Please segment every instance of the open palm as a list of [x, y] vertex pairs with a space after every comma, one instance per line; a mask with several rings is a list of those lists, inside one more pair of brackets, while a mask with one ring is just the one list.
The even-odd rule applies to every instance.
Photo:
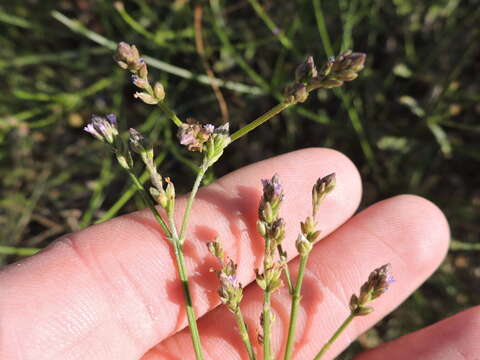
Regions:
[[[395, 308], [437, 268], [448, 248], [449, 230], [444, 216], [432, 203], [415, 196], [399, 196], [379, 202], [353, 216], [361, 197], [361, 182], [357, 170], [345, 156], [329, 149], [308, 149], [273, 158], [241, 169], [200, 190], [195, 204], [185, 250], [203, 346], [208, 359], [247, 359], [233, 316], [223, 307], [218, 307], [217, 279], [210, 269], [216, 265], [205, 244], [219, 236], [228, 255], [239, 264], [238, 275], [246, 289], [242, 307], [252, 338], [256, 340], [262, 303], [262, 293], [254, 283], [254, 268], [260, 267], [263, 242], [256, 231], [257, 209], [261, 193], [260, 179], [279, 173], [286, 192], [282, 213], [287, 225], [285, 248], [291, 257], [296, 253], [294, 243], [299, 230], [298, 225], [310, 211], [310, 190], [317, 177], [333, 172], [337, 174], [337, 188], [323, 203], [318, 217], [323, 236], [311, 253], [305, 277], [294, 359], [311, 359], [348, 314], [348, 302], [373, 269], [385, 263], [391, 263], [396, 280], [387, 293], [372, 304], [376, 310], [370, 315], [355, 319], [326, 355], [327, 360], [334, 358], [354, 339]], [[133, 359], [195, 359], [184, 312], [182, 290], [176, 272], [173, 253], [152, 216], [145, 209], [63, 237], [41, 253], [5, 268], [0, 273], [0, 358], [12, 360], [75, 359]], [[360, 355], [361, 360], [386, 359], [480, 359], [480, 309], [475, 308]], [[275, 317], [272, 340], [274, 351], [279, 359], [286, 339], [290, 301], [287, 289], [282, 289], [272, 298]], [[293, 258], [289, 263], [294, 275], [297, 263]], [[184, 201], [178, 200], [179, 215]]]

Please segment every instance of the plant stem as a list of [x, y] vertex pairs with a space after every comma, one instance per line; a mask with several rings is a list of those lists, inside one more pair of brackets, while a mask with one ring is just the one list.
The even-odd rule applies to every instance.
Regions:
[[300, 256], [300, 262], [296, 285], [294, 291], [292, 295], [292, 299], [290, 317], [286, 349], [285, 351], [284, 360], [287, 360], [291, 358], [294, 346], [295, 335], [296, 325], [301, 297], [301, 291], [304, 274], [306, 266], [308, 259], [308, 255], [303, 255], [305, 256]]
[[271, 360], [271, 348], [270, 341], [271, 319], [271, 311], [270, 292], [267, 287], [264, 293], [263, 319], [263, 349], [264, 355], [263, 360]]
[[250, 360], [254, 360], [256, 359], [252, 344], [251, 344], [247, 328], [240, 308], [238, 308], [238, 310], [234, 313], [237, 324], [242, 340], [246, 347], [249, 359]]
[[184, 243], [187, 228], [190, 214], [191, 210], [195, 197], [207, 168], [202, 166], [200, 166], [196, 179], [189, 197], [187, 203], [183, 218], [180, 232], [179, 236], [179, 240], [182, 245]]
[[163, 219], [153, 204], [150, 198], [144, 189], [140, 181], [132, 171], [128, 171], [129, 174], [137, 188], [140, 192], [144, 201], [150, 209], [169, 239], [170, 239], [173, 246], [182, 287], [186, 304], [186, 309], [187, 317], [191, 333], [192, 340], [197, 360], [203, 360], [203, 356], [199, 333], [197, 325], [195, 312], [189, 287], [188, 276], [180, 240], [177, 233], [173, 219], [173, 213], [169, 214], [168, 213], [171, 229], [169, 230]]
[[163, 112], [174, 122], [176, 126], [180, 127], [182, 124], [183, 123], [177, 115], [166, 105], [164, 101], [160, 101], [158, 104], [158, 105]]
[[186, 304], [186, 309], [187, 317], [190, 329], [191, 336], [197, 360], [204, 360], [199, 332], [198, 330], [195, 312], [189, 287], [189, 282], [182, 247], [178, 238], [171, 242], [173, 245], [177, 263], [179, 275], [181, 282], [185, 300]]
[[151, 199], [145, 190], [143, 186], [138, 177], [134, 174], [132, 170], [128, 170], [128, 173], [133, 182], [137, 189], [140, 193], [144, 202], [149, 208], [157, 221], [161, 226], [167, 237], [171, 239], [171, 232], [167, 226], [165, 222], [159, 213]]
[[[197, 360], [203, 360], [203, 353], [197, 324], [195, 311], [193, 305], [190, 289], [188, 275], [186, 268], [183, 250], [183, 240], [179, 237], [174, 219], [173, 206], [168, 212], [169, 225], [171, 230], [171, 241], [173, 246], [182, 287], [186, 304], [186, 311], [192, 340]], [[188, 216], [194, 197], [190, 196], [189, 201], [190, 206], [187, 205], [188, 211], [186, 210], [184, 214], [182, 226], [187, 227], [188, 221]], [[196, 180], [194, 187], [194, 189], [198, 189], [198, 185]], [[204, 176], [200, 175], [200, 180]], [[202, 170], [200, 170], [199, 175], [201, 174]]]
[[288, 263], [286, 263], [284, 268], [284, 272], [286, 279], [289, 292], [289, 294], [293, 294], [294, 290], [292, 280], [291, 282], [291, 277], [288, 266]]
[[5, 255], [29, 256], [33, 255], [40, 251], [42, 249], [40, 248], [31, 248], [19, 247], [3, 245], [0, 245], [0, 254]]
[[284, 103], [282, 102], [277, 105], [259, 117], [240, 129], [235, 132], [230, 136], [232, 142], [242, 137], [259, 126], [264, 123], [290, 106], [291, 104]]
[[328, 350], [333, 343], [345, 329], [348, 326], [355, 316], [351, 314], [350, 314], [341, 325], [328, 341], [326, 342], [319, 352], [315, 357], [314, 360], [319, 360]]

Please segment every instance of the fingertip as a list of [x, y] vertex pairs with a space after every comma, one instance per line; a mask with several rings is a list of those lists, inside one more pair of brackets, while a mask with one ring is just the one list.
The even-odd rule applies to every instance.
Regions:
[[383, 221], [390, 221], [398, 227], [398, 232], [403, 234], [399, 240], [403, 241], [403, 246], [396, 246], [404, 252], [405, 258], [409, 258], [411, 265], [419, 269], [430, 273], [434, 271], [444, 258], [448, 250], [449, 245], [450, 233], [449, 226], [446, 218], [442, 211], [432, 202], [422, 197], [415, 195], [406, 194], [393, 197], [380, 203], [385, 206], [381, 211], [390, 216], [382, 217]]

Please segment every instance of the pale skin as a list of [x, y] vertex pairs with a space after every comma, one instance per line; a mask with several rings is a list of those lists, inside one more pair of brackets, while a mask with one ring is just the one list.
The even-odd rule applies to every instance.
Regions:
[[[435, 271], [446, 254], [449, 236], [448, 224], [440, 210], [427, 200], [414, 196], [402, 195], [382, 201], [354, 215], [361, 197], [361, 180], [355, 166], [342, 154], [329, 149], [307, 149], [284, 155], [248, 166], [224, 177], [200, 191], [194, 208], [185, 251], [206, 359], [246, 359], [246, 353], [236, 330], [233, 316], [224, 307], [218, 307], [217, 280], [209, 269], [217, 263], [207, 252], [206, 243], [219, 235], [226, 251], [239, 265], [239, 277], [246, 288], [242, 309], [253, 338], [256, 337], [261, 306], [261, 294], [254, 283], [253, 268], [259, 266], [262, 243], [255, 230], [256, 212], [261, 193], [261, 180], [278, 173], [287, 193], [281, 213], [287, 224], [285, 247], [291, 257], [295, 254], [294, 245], [299, 222], [310, 213], [310, 188], [318, 177], [336, 171], [337, 187], [322, 205], [318, 216], [323, 235], [312, 251], [304, 281], [304, 294], [297, 327], [297, 340], [294, 355], [296, 359], [311, 359], [348, 314], [348, 300], [352, 293], [357, 292], [371, 270], [386, 263], [391, 263], [396, 281], [386, 293], [372, 304], [377, 310], [371, 315], [356, 319], [326, 354], [325, 359], [333, 359], [354, 339], [395, 308]], [[183, 300], [171, 250], [149, 212], [145, 210], [124, 216], [64, 237], [39, 254], [4, 268], [0, 273], [0, 358], [13, 360], [74, 359], [150, 360], [155, 359], [195, 359], [183, 309]], [[480, 358], [480, 308], [476, 307], [358, 356], [357, 360], [398, 359], [447, 360]], [[272, 347], [278, 356], [285, 341], [290, 299], [284, 288], [274, 295], [272, 302], [276, 317], [273, 328]], [[290, 265], [294, 276], [297, 262], [292, 258]], [[178, 214], [182, 209], [183, 200], [178, 200]]]

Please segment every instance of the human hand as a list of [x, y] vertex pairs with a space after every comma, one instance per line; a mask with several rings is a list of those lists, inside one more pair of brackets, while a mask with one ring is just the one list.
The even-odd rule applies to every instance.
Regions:
[[[337, 174], [336, 190], [323, 202], [319, 215], [319, 225], [323, 232], [310, 257], [304, 281], [302, 302], [297, 329], [295, 359], [311, 359], [349, 313], [348, 304], [351, 294], [356, 293], [373, 268], [391, 262], [396, 282], [384, 295], [373, 303], [375, 311], [368, 316], [356, 318], [328, 352], [326, 358], [330, 359], [338, 354], [354, 339], [395, 308], [435, 270], [447, 252], [449, 235], [448, 225], [442, 213], [430, 202], [415, 196], [399, 196], [379, 202], [351, 218], [358, 205], [361, 195], [360, 177], [353, 164], [338, 152], [325, 149], [308, 149], [284, 155], [249, 166], [228, 175], [200, 191], [195, 204], [185, 250], [199, 326], [206, 359], [232, 359], [247, 358], [233, 318], [224, 307], [218, 307], [217, 278], [209, 270], [217, 264], [208, 252], [206, 243], [219, 236], [227, 254], [239, 264], [238, 277], [246, 287], [242, 308], [253, 339], [259, 328], [262, 294], [254, 283], [254, 268], [259, 266], [263, 243], [256, 230], [257, 208], [261, 193], [260, 179], [279, 173], [286, 192], [282, 213], [287, 225], [285, 247], [290, 256], [296, 253], [294, 244], [299, 228], [298, 224], [310, 211], [310, 188], [318, 177], [333, 172]], [[143, 359], [195, 359], [185, 317], [182, 292], [170, 247], [150, 213], [145, 209], [63, 237], [39, 254], [7, 267], [0, 272], [0, 359], [19, 360], [68, 359]], [[361, 360], [386, 359], [479, 359], [480, 347], [478, 337], [480, 308], [475, 308], [360, 355]], [[286, 337], [290, 297], [285, 287], [273, 297], [275, 316], [272, 347], [278, 355]], [[291, 260], [290, 267], [296, 269], [296, 260]], [[181, 213], [183, 203], [180, 199], [177, 205]]]

